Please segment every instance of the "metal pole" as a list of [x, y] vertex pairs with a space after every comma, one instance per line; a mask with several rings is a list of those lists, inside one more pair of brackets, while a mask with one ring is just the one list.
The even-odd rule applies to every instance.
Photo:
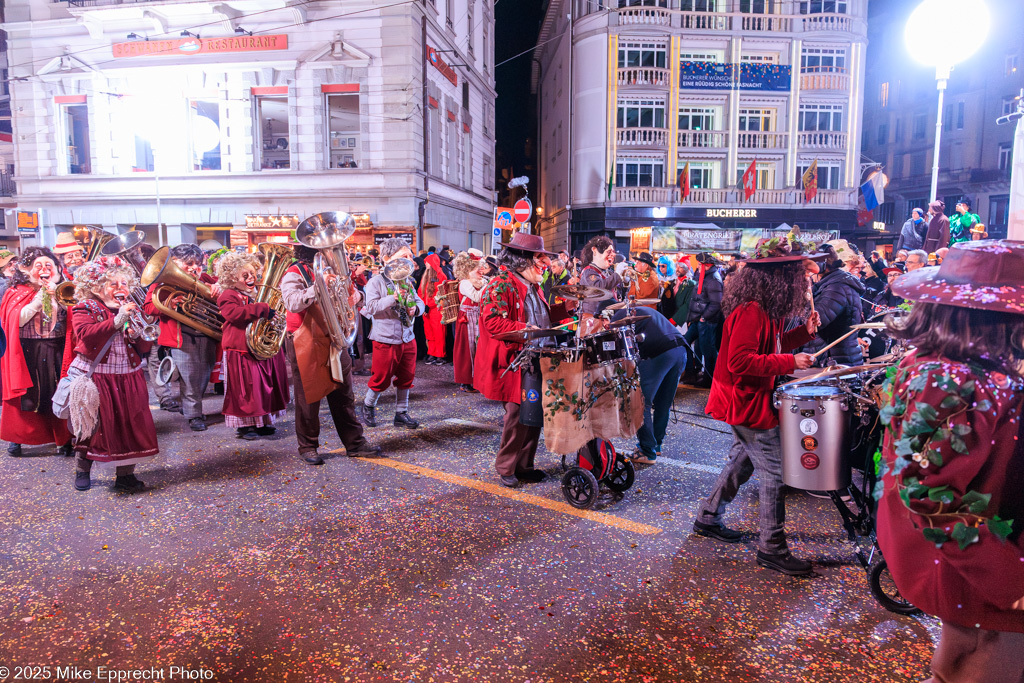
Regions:
[[[1012, 154], [1010, 186], [1010, 194], [1008, 212], [1008, 239], [1017, 240], [1024, 240], [1024, 118], [1017, 120]], [[1018, 105], [1024, 112], [1024, 104], [1019, 103]]]
[[161, 207], [159, 183], [159, 174], [157, 160], [157, 151], [155, 146], [152, 146], [154, 169], [156, 204], [157, 229], [158, 233], [158, 246], [164, 246], [164, 241], [162, 225]]
[[947, 86], [951, 68], [940, 66], [936, 68], [936, 75], [938, 94], [938, 105], [935, 136], [931, 182], [930, 201], [938, 199], [937, 194], [937, 190], [939, 170], [939, 162], [940, 148], [943, 120], [944, 92]]
[[[573, 119], [574, 106], [573, 83], [573, 52], [574, 48], [573, 29], [573, 18], [571, 9], [567, 16], [568, 22], [567, 38], [568, 42], [568, 84], [569, 114], [567, 124], [567, 153], [566, 157], [567, 165], [567, 193], [565, 210], [566, 230], [566, 238], [565, 249], [571, 252], [571, 228], [573, 181]], [[539, 228], [537, 234], [542, 234]]]

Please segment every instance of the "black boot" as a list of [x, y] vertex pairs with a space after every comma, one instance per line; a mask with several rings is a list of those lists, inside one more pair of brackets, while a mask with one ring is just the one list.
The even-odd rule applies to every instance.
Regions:
[[363, 424], [369, 427], [376, 427], [377, 423], [375, 417], [375, 406], [368, 406], [363, 403], [357, 404], [357, 416]]
[[812, 566], [810, 562], [796, 558], [791, 553], [787, 552], [781, 555], [769, 555], [759, 551], [757, 553], [757, 563], [762, 566], [779, 572], [788, 575], [797, 576], [810, 574], [812, 570]]
[[421, 424], [410, 417], [407, 412], [403, 411], [395, 414], [393, 423], [396, 426], [404, 427], [408, 429], [417, 429]]
[[66, 457], [70, 457], [76, 454], [75, 453], [73, 443], [70, 441], [58, 449], [57, 453]]
[[89, 490], [91, 486], [90, 472], [84, 472], [78, 471], [76, 474], [74, 483], [76, 490], [83, 491]]
[[7, 449], [8, 454], [12, 457], [23, 457], [24, 453], [23, 452], [22, 445], [15, 443], [9, 443]]
[[242, 427], [237, 429], [237, 437], [242, 439], [249, 440], [254, 440], [260, 438], [256, 431], [254, 427]]
[[117, 476], [112, 489], [119, 492], [132, 493], [142, 491], [145, 487], [144, 483], [132, 474], [122, 476]]

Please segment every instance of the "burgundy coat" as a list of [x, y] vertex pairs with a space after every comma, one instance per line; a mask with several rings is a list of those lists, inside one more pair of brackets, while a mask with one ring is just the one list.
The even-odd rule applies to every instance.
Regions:
[[[887, 465], [882, 481], [885, 488], [878, 506], [877, 537], [893, 578], [902, 595], [921, 610], [962, 627], [1024, 633], [1024, 610], [1012, 610], [1011, 605], [1024, 596], [1024, 434], [1021, 415], [1024, 408], [1024, 386], [997, 373], [976, 374], [966, 365], [935, 356], [910, 356], [904, 358], [895, 379], [891, 404], [898, 399], [906, 405], [904, 414], [894, 416], [883, 441], [882, 453]], [[920, 434], [922, 409], [930, 429], [944, 428], [948, 419], [953, 432], [962, 432], [960, 452], [953, 448], [953, 439], [928, 432], [928, 450], [939, 453], [926, 461], [916, 461], [897, 454], [897, 442], [911, 424]], [[922, 532], [930, 526], [949, 535], [958, 521], [977, 528], [977, 539], [961, 550], [957, 541], [947, 540], [939, 547]], [[959, 510], [966, 492], [991, 496], [987, 503], [980, 501], [974, 515], [936, 514], [940, 511]], [[1012, 532], [1007, 540], [1000, 539], [985, 523], [997, 515], [1003, 520], [1013, 520]], [[927, 488], [945, 487], [950, 499], [941, 503], [911, 489], [914, 479]], [[964, 403], [943, 406], [951, 386], [975, 410], [964, 410]], [[901, 498], [900, 487], [908, 493], [909, 505]], [[973, 380], [974, 390], [966, 389]]]
[[722, 344], [716, 366], [706, 411], [712, 417], [728, 424], [764, 430], [778, 426], [778, 418], [772, 406], [772, 395], [776, 376], [792, 372], [795, 368], [795, 357], [789, 352], [805, 344], [812, 338], [804, 325], [783, 334], [781, 322], [771, 320], [757, 303], [749, 302], [733, 311], [725, 321]]
[[250, 303], [248, 297], [233, 289], [224, 289], [218, 299], [218, 304], [221, 314], [225, 321], [222, 331], [222, 347], [225, 351], [229, 350], [247, 352], [246, 327], [251, 323], [264, 318], [268, 319], [273, 317], [273, 312], [268, 303]]
[[[71, 310], [76, 340], [75, 353], [82, 356], [91, 362], [95, 360], [98, 353], [115, 332], [114, 320], [118, 311], [109, 309], [105, 304], [93, 299], [88, 299], [75, 305]], [[130, 364], [133, 366], [141, 364], [141, 357], [150, 351], [153, 343], [141, 340], [132, 342], [124, 331], [125, 337]], [[108, 350], [101, 362], [110, 354]]]
[[[473, 374], [474, 387], [486, 398], [495, 401], [521, 403], [521, 378], [519, 372], [510, 372], [500, 377], [522, 348], [521, 344], [498, 341], [493, 335], [527, 328], [525, 302], [528, 291], [527, 285], [503, 268], [490, 280], [483, 293], [480, 305], [479, 335]], [[566, 317], [564, 305], [558, 304], [549, 308], [552, 325]], [[547, 302], [539, 285], [528, 285], [536, 288], [539, 299], [547, 306]]]

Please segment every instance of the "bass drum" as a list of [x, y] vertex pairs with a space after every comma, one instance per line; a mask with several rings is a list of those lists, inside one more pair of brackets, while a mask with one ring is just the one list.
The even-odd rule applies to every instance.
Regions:
[[776, 391], [774, 403], [779, 412], [780, 434], [782, 448], [783, 482], [793, 488], [818, 491], [842, 491], [849, 487], [851, 480], [850, 445], [850, 408], [848, 399], [841, 387], [828, 385], [798, 384], [783, 387]]
[[638, 360], [639, 354], [634, 332], [630, 329], [621, 329], [617, 330], [610, 330], [584, 337], [579, 340], [583, 348], [584, 357], [586, 366], [601, 366], [615, 363], [623, 359]]

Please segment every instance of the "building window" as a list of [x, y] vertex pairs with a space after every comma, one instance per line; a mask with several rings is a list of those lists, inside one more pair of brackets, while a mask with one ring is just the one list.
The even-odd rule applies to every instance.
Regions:
[[622, 128], [666, 128], [664, 101], [655, 100], [623, 100], [619, 102], [617, 121], [617, 127]]
[[678, 124], [680, 130], [701, 131], [717, 130], [716, 125], [717, 112], [715, 108], [701, 107], [679, 107]]
[[1002, 98], [1002, 106], [1001, 111], [1002, 115], [1008, 115], [1014, 113], [1017, 109], [1017, 96], [1011, 96]]
[[220, 103], [215, 100], [189, 100], [189, 114], [192, 167], [194, 171], [221, 170], [221, 138], [220, 115]]
[[1005, 58], [1005, 75], [1010, 76], [1016, 73], [1018, 69], [1019, 58], [1017, 54], [1013, 53], [1014, 54], [1007, 54]]
[[739, 130], [744, 131], [774, 131], [775, 109], [739, 109]]
[[472, 189], [473, 185], [473, 151], [472, 136], [471, 132], [464, 132], [463, 139], [462, 179], [464, 188]]
[[[756, 164], [755, 170], [757, 189], [775, 189], [775, 164], [772, 162], [759, 163]], [[741, 187], [743, 182], [742, 178], [750, 164], [750, 160], [744, 160], [740, 159], [737, 171], [736, 182], [736, 187]]]
[[754, 63], [777, 64], [779, 61], [779, 53], [751, 53], [741, 55], [741, 63]]
[[1004, 195], [995, 195], [990, 197], [989, 202], [989, 210], [988, 221], [986, 224], [990, 237], [997, 237], [996, 232], [1001, 233], [999, 237], [1005, 237], [1006, 230], [1008, 222], [1009, 208], [1009, 194]]
[[776, 14], [775, 0], [740, 0], [739, 4], [741, 12], [755, 14]]
[[290, 169], [290, 141], [289, 130], [288, 97], [284, 96], [259, 96], [255, 98], [256, 134], [254, 138], [257, 150], [256, 157], [259, 169]]
[[896, 118], [894, 122], [894, 136], [893, 141], [898, 143], [902, 142], [902, 127], [900, 118]]
[[965, 102], [957, 102], [956, 127], [957, 130], [963, 130], [965, 126]]
[[66, 172], [70, 174], [91, 174], [91, 159], [89, 139], [89, 131], [88, 108], [86, 104], [68, 104], [60, 105], [60, 115], [62, 122], [62, 134], [64, 142], [66, 165]]
[[490, 49], [488, 21], [485, 19], [482, 23], [482, 42], [483, 64], [483, 69], [485, 73], [489, 73], [489, 65], [491, 52]]
[[625, 6], [641, 6], [664, 7], [668, 7], [668, 0], [629, 0], [626, 2], [620, 2], [620, 5]]
[[920, 176], [925, 174], [926, 157], [925, 153], [917, 153], [910, 155], [910, 174], [914, 176]]
[[619, 187], [664, 187], [664, 161], [659, 159], [633, 159], [631, 160], [619, 160], [616, 164], [615, 184]]
[[495, 181], [495, 171], [493, 158], [489, 155], [483, 155], [483, 185], [485, 189], [492, 190], [494, 189]]
[[666, 68], [667, 51], [664, 45], [656, 43], [625, 42], [620, 44], [618, 55], [618, 68], [625, 68], [648, 67]]
[[829, 131], [838, 132], [843, 130], [843, 105], [809, 104], [801, 104], [799, 114], [799, 131]]
[[[815, 73], [846, 73], [846, 50], [839, 48], [815, 48], [805, 47], [802, 52], [801, 61], [801, 71]], [[886, 102], [888, 84], [885, 84], [886, 94]]]
[[475, 30], [474, 17], [474, 12], [476, 0], [469, 0], [467, 7], [467, 51], [470, 56], [474, 55]]
[[915, 140], [924, 139], [926, 135], [927, 119], [927, 114], [918, 114], [914, 116], [913, 123], [913, 139]]
[[[840, 166], [825, 164], [819, 161], [817, 169], [818, 173], [818, 189], [840, 189]], [[810, 166], [811, 161], [804, 161], [798, 164], [795, 186], [802, 187], [802, 179], [804, 174]]]
[[[720, 162], [706, 161], [689, 162], [690, 174], [690, 185], [691, 189], [715, 189], [718, 185]], [[685, 168], [687, 162], [682, 162], [679, 166], [677, 173], [677, 178]]]
[[833, 13], [843, 14], [847, 13], [847, 0], [804, 0], [800, 2], [800, 14]]
[[454, 0], [446, 0], [446, 24], [449, 29], [454, 29], [454, 16], [455, 12], [454, 5]]
[[329, 168], [358, 168], [362, 166], [361, 152], [360, 99], [359, 94], [326, 94], [326, 111], [328, 119], [328, 148]]
[[880, 104], [883, 108], [888, 106], [889, 98], [889, 89], [890, 87], [888, 82], [881, 83], [880, 89], [879, 100]]
[[1007, 143], [999, 144], [998, 153], [998, 166], [999, 170], [1005, 170], [1010, 167], [1012, 159], [1013, 150], [1012, 149], [1012, 145]]
[[888, 141], [888, 125], [884, 123], [878, 126], [878, 133], [876, 141], [877, 145], [885, 145]]
[[719, 11], [718, 6], [720, 0], [681, 0], [680, 7], [681, 11], [700, 12], [715, 12]]
[[724, 63], [724, 51], [709, 51], [705, 50], [697, 51], [690, 49], [683, 49], [680, 53], [680, 61]]

